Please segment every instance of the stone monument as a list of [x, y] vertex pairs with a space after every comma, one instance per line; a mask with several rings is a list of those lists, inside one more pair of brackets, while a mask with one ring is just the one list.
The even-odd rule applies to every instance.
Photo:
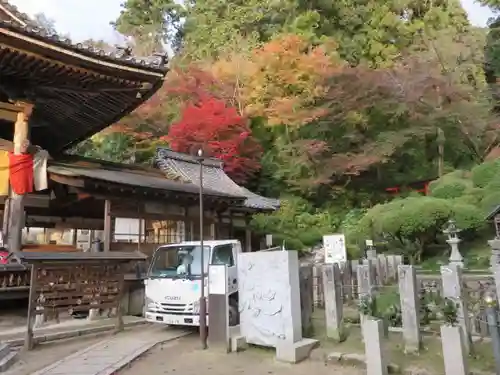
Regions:
[[240, 332], [248, 344], [252, 344], [275, 348], [277, 360], [295, 363], [307, 358], [313, 348], [317, 344], [317, 340], [302, 338], [302, 329], [300, 299], [299, 268], [298, 253], [294, 251], [263, 251], [251, 253], [243, 253], [239, 255], [237, 264], [238, 270], [240, 321]]

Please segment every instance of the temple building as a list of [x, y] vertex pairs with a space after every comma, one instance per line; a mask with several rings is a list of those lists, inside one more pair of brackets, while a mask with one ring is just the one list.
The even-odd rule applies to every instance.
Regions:
[[[161, 86], [168, 71], [168, 59], [161, 55], [145, 58], [132, 57], [130, 49], [124, 48], [108, 53], [49, 33], [6, 1], [0, 0], [0, 143], [0, 151], [10, 155], [10, 165], [0, 164], [0, 184], [8, 185], [8, 192], [0, 190], [0, 201], [3, 207], [3, 235], [9, 250], [54, 251], [59, 246], [61, 251], [89, 250], [96, 239], [102, 240], [102, 251], [122, 251], [139, 250], [149, 255], [160, 244], [199, 239], [199, 163], [191, 157], [164, 149], [158, 150], [157, 163], [158, 169], [93, 160], [67, 154], [79, 143], [126, 116], [154, 94]], [[224, 172], [220, 160], [203, 160], [203, 198], [205, 223], [204, 238], [239, 238], [247, 252], [262, 246], [262, 238], [253, 235], [248, 227], [252, 213], [273, 211], [279, 206], [279, 201], [258, 196], [233, 182]], [[34, 167], [34, 183], [25, 182], [26, 164]]]

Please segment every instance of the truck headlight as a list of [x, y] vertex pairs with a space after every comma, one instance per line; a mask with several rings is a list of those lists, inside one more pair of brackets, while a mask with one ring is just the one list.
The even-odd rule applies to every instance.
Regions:
[[200, 310], [200, 305], [199, 300], [195, 300], [197, 301], [193, 302], [192, 307], [193, 305], [193, 313], [195, 314], [199, 314]]
[[150, 298], [146, 297], [145, 300], [145, 305], [147, 310], [155, 309], [159, 306], [158, 305], [155, 301]]

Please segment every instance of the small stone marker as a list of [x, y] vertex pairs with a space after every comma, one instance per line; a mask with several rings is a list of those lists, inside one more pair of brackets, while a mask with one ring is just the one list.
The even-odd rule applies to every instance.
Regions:
[[[500, 264], [499, 264], [492, 266], [492, 270], [495, 284], [496, 290], [496, 291], [500, 291]], [[498, 292], [496, 293], [497, 299], [497, 303], [500, 307], [500, 292]]]
[[366, 250], [366, 255], [368, 259], [372, 259], [373, 260], [377, 258], [377, 252], [375, 248], [373, 247], [369, 248], [371, 249]]
[[362, 264], [368, 266], [368, 280], [371, 290], [375, 290], [377, 286], [377, 279], [375, 263], [372, 259], [364, 259]]
[[[358, 299], [360, 300], [365, 297], [373, 295], [373, 290], [370, 281], [370, 272], [371, 268], [368, 264], [364, 264], [357, 267], [357, 273], [358, 295]], [[367, 316], [360, 312], [360, 323], [362, 331], [362, 334], [364, 334], [363, 327], [365, 322], [368, 318]]]
[[371, 269], [369, 265], [365, 264], [357, 266], [357, 270], [358, 292], [358, 294], [360, 298], [363, 296], [372, 294], [372, 287], [370, 279], [370, 271]]
[[350, 262], [351, 261], [348, 261], [344, 263], [342, 270], [342, 299], [344, 303], [352, 300], [353, 298], [353, 285], [352, 268]]
[[405, 353], [414, 353], [419, 351], [421, 347], [420, 322], [419, 319], [419, 303], [415, 266], [405, 265], [400, 265], [398, 268], [398, 273], [400, 300], [402, 313], [403, 337], [405, 345]]
[[388, 281], [388, 270], [387, 257], [383, 254], [379, 254], [377, 258], [377, 261], [379, 265], [380, 273], [380, 283], [381, 285], [385, 285]]
[[387, 272], [389, 280], [389, 281], [393, 281], [396, 279], [397, 275], [396, 275], [398, 271], [397, 270], [395, 263], [395, 256], [393, 255], [387, 255]]
[[210, 318], [208, 339], [210, 347], [217, 347], [222, 348], [225, 352], [230, 352], [229, 318], [229, 312], [227, 280], [228, 280], [227, 265], [210, 265], [208, 279], [209, 283], [208, 288], [208, 315]]
[[468, 354], [465, 345], [465, 341], [462, 329], [460, 326], [441, 325], [441, 334], [442, 348], [445, 370], [445, 375], [469, 375], [467, 359]]
[[333, 339], [338, 342], [343, 342], [346, 338], [343, 319], [343, 306], [341, 292], [342, 294], [342, 280], [339, 265], [336, 263], [332, 265], [324, 265], [322, 269], [323, 273], [324, 290], [325, 298], [325, 309], [327, 337]]
[[397, 270], [399, 265], [403, 265], [404, 264], [403, 260], [403, 256], [401, 255], [395, 255], [394, 258], [394, 267], [396, 275], [397, 277]]
[[464, 299], [461, 280], [462, 280], [462, 268], [455, 263], [440, 267], [443, 290], [442, 296], [451, 300], [457, 304], [457, 314], [458, 324], [463, 330], [466, 353], [469, 354], [471, 349], [472, 344], [470, 322], [469, 316]]
[[322, 299], [323, 301], [322, 294], [322, 288], [321, 275], [320, 266], [318, 265], [314, 265], [313, 268], [313, 296], [314, 306], [321, 307], [322, 307]]
[[488, 241], [489, 246], [491, 247], [492, 251], [490, 258], [490, 267], [491, 271], [494, 271], [499, 265], [500, 267], [500, 239], [494, 239]]
[[301, 313], [302, 323], [302, 332], [303, 336], [307, 336], [311, 333], [312, 329], [313, 299], [313, 265], [302, 265], [299, 272], [300, 294]]
[[358, 286], [357, 273], [357, 269], [359, 265], [359, 260], [354, 260], [350, 261], [351, 266], [351, 270], [352, 278], [351, 276], [352, 284], [352, 289], [353, 299], [357, 299], [358, 297]]
[[386, 353], [383, 336], [384, 324], [382, 320], [367, 319], [362, 327], [365, 346], [366, 365], [367, 375], [388, 375], [388, 361], [386, 357]]

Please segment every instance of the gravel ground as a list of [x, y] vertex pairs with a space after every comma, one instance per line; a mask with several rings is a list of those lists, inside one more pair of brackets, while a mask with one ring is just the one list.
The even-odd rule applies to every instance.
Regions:
[[295, 365], [282, 363], [275, 361], [273, 351], [261, 349], [251, 349], [235, 354], [227, 354], [213, 349], [201, 350], [199, 340], [195, 335], [157, 346], [134, 362], [129, 367], [119, 371], [116, 375], [136, 375], [140, 374], [157, 375], [169, 374], [190, 375], [264, 375], [268, 374], [277, 375], [303, 375], [307, 374], [324, 375], [340, 374], [345, 375], [365, 375], [366, 371], [352, 367], [332, 365], [326, 366], [321, 360], [309, 360]]

